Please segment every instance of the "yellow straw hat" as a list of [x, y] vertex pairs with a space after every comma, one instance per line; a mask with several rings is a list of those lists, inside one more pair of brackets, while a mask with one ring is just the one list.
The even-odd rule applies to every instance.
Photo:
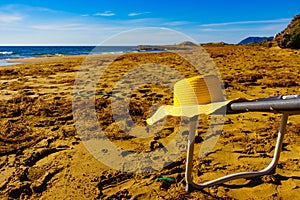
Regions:
[[147, 124], [151, 125], [168, 115], [175, 116], [181, 116], [192, 117], [201, 114], [210, 114], [214, 112], [227, 104], [231, 101], [226, 101], [223, 94], [220, 81], [216, 76], [212, 75], [207, 76], [198, 76], [181, 80], [177, 82], [174, 86], [174, 101], [173, 106], [169, 105], [162, 106], [157, 110], [153, 116], [146, 120]]

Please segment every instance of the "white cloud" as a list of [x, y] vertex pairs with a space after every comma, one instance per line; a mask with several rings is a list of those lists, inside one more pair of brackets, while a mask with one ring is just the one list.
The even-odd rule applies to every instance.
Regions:
[[220, 28], [200, 28], [202, 29], [198, 29], [199, 31], [204, 32], [236, 32], [247, 31], [251, 31], [256, 30], [258, 29], [248, 28], [222, 28], [224, 29]]
[[23, 17], [19, 15], [13, 14], [0, 14], [0, 22], [5, 23], [12, 23], [14, 22], [23, 20]]
[[191, 24], [191, 22], [185, 21], [174, 21], [170, 22], [167, 22], [162, 25], [166, 26], [181, 26]]
[[132, 29], [128, 31], [124, 31], [106, 40], [103, 44], [105, 46], [111, 46], [109, 45], [117, 46], [121, 46], [126, 45], [124, 46], [139, 45], [141, 44], [146, 45], [151, 45], [155, 44], [156, 45], [177, 44], [186, 41], [193, 41], [193, 39], [186, 35], [182, 33], [175, 31], [171, 29], [163, 28], [135, 28], [137, 29]]
[[2, 13], [14, 13], [14, 14], [18, 13], [22, 13], [30, 16], [33, 14], [53, 14], [58, 15], [56, 14], [61, 14], [65, 13], [63, 11], [55, 10], [43, 7], [36, 7], [27, 5], [19, 4], [7, 4], [9, 5], [0, 6], [0, 11], [1, 9]]
[[56, 25], [38, 25], [32, 26], [29, 28], [40, 30], [51, 30], [64, 31], [81, 30], [85, 30], [86, 28], [80, 24], [63, 24], [59, 25], [55, 24]]
[[133, 26], [134, 28], [141, 27], [154, 27], [163, 26], [164, 20], [160, 18], [133, 18], [135, 19], [122, 20], [116, 21], [119, 26], [128, 27], [129, 27]]
[[98, 16], [109, 17], [117, 15], [113, 12], [111, 11], [110, 11], [106, 11], [102, 13], [98, 13], [94, 14], [94, 16]]
[[[193, 36], [198, 42], [217, 41], [223, 41], [233, 43], [247, 35], [262, 35], [269, 36], [277, 33], [285, 27], [292, 19], [286, 18], [270, 20], [246, 21], [225, 22], [221, 23], [201, 24], [191, 21], [174, 21], [163, 18], [150, 18], [149, 12], [128, 12], [126, 19], [114, 19], [116, 13], [110, 10], [97, 13], [82, 13], [81, 15], [77, 13], [70, 13], [62, 11], [39, 7], [34, 7], [18, 5], [11, 5], [7, 6], [0, 6], [0, 44], [9, 43], [23, 44], [27, 43], [46, 44], [97, 44], [113, 35], [120, 33], [122, 31], [145, 27], [169, 27]], [[163, 42], [169, 42], [168, 37], [165, 38], [160, 35], [156, 35], [153, 33], [138, 36], [144, 40], [136, 41], [139, 43], [146, 42], [149, 37], [154, 37], [163, 38]], [[123, 44], [121, 40], [114, 43], [118, 44]], [[132, 36], [128, 33], [128, 39]], [[177, 40], [173, 38], [170, 42]], [[127, 39], [126, 37], [121, 39]]]
[[133, 12], [128, 14], [129, 17], [133, 17], [146, 14], [150, 14], [152, 12]]
[[[279, 32], [285, 28], [290, 20], [291, 19], [281, 19], [277, 20], [272, 20], [254, 21], [250, 21], [232, 22], [216, 24], [204, 25], [206, 26], [200, 25], [197, 30], [201, 32], [207, 32], [205, 33], [212, 32], [210, 33], [216, 32], [220, 32], [218, 33], [225, 32], [232, 32], [249, 33], [256, 34], [254, 33], [259, 33], [263, 35], [273, 35]], [[230, 26], [232, 25], [238, 25], [236, 26]], [[247, 26], [241, 26], [243, 25], [249, 25]]]
[[281, 18], [283, 19], [267, 20], [261, 20], [245, 21], [228, 22], [219, 23], [203, 24], [202, 24], [199, 26], [206, 27], [220, 26], [235, 25], [242, 25], [253, 24], [257, 24], [274, 23], [284, 23], [289, 22], [293, 19], [289, 18]]

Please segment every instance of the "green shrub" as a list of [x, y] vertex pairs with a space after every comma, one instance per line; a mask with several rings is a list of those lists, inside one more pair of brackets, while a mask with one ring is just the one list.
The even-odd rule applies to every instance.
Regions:
[[288, 48], [292, 48], [299, 49], [300, 47], [300, 24], [298, 24], [293, 31], [290, 36], [290, 38], [288, 42], [287, 41], [287, 46]]

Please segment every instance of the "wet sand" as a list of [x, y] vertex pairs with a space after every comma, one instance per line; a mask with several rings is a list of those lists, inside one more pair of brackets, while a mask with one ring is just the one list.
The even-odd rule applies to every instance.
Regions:
[[[17, 60], [26, 64], [0, 67], [0, 199], [14, 198], [27, 199], [245, 199], [296, 199], [300, 194], [300, 165], [299, 161], [300, 141], [300, 116], [290, 116], [283, 146], [283, 150], [276, 171], [272, 174], [250, 179], [239, 179], [198, 191], [185, 192], [185, 153], [172, 164], [161, 170], [141, 173], [129, 173], [116, 170], [98, 161], [84, 146], [84, 142], [96, 138], [93, 134], [80, 135], [75, 127], [72, 100], [95, 98], [96, 115], [101, 128], [109, 139], [116, 145], [133, 152], [150, 152], [166, 145], [172, 138], [178, 129], [180, 118], [168, 117], [167, 123], [160, 132], [148, 138], [133, 137], [123, 132], [114, 121], [111, 109], [112, 98], [120, 98], [118, 91], [112, 94], [113, 89], [124, 74], [138, 66], [142, 66], [146, 63], [159, 63], [177, 70], [187, 77], [198, 74], [186, 61], [167, 53], [144, 53], [119, 56], [113, 55], [103, 55], [98, 61], [108, 65], [95, 90], [74, 93], [75, 76], [81, 73], [89, 75], [97, 73], [97, 68], [82, 68], [84, 60], [86, 66], [96, 64], [85, 62], [85, 56], [55, 57]], [[243, 98], [252, 99], [281, 95], [300, 94], [300, 51], [284, 49], [253, 46], [204, 46], [217, 66], [225, 87], [227, 99]], [[245, 113], [226, 116], [224, 127], [215, 146], [208, 155], [200, 159], [195, 155], [193, 173], [195, 182], [207, 181], [227, 174], [245, 171], [260, 170], [267, 166], [272, 158], [281, 115], [260, 113]], [[144, 120], [149, 116], [149, 110], [153, 104], [172, 105], [173, 95], [171, 89], [151, 84], [139, 87], [130, 98], [130, 114], [134, 123], [145, 126]], [[207, 130], [209, 116], [201, 116], [196, 137], [196, 155], [199, 151]], [[154, 68], [152, 72], [159, 74], [160, 67]], [[160, 179], [161, 176], [169, 177], [171, 181]], [[92, 76], [90, 81], [85, 82], [87, 87], [93, 81]], [[93, 92], [99, 95], [93, 96]]]

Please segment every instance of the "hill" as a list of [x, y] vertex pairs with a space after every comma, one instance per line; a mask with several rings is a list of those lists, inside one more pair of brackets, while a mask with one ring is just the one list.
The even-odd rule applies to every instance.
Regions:
[[268, 40], [272, 40], [273, 38], [273, 36], [269, 36], [271, 37], [248, 37], [239, 42], [238, 44], [247, 44], [260, 42]]
[[277, 34], [274, 39], [278, 44], [281, 48], [285, 48], [300, 49], [300, 14], [299, 14], [295, 16], [291, 22], [282, 32]]

